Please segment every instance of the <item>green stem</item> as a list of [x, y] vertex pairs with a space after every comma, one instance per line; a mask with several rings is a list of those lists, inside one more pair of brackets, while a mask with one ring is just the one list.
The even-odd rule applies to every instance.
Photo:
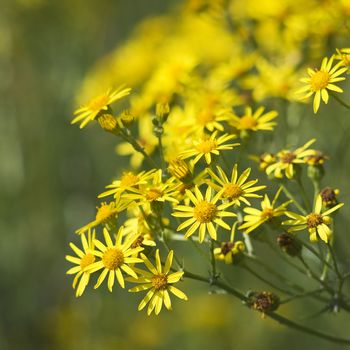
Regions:
[[292, 296], [291, 297], [281, 301], [280, 304], [285, 304], [295, 300], [298, 299], [310, 296], [314, 296], [312, 295], [320, 293], [325, 290], [323, 289], [325, 288], [321, 288], [311, 291], [306, 291], [300, 294]]
[[293, 201], [293, 203], [298, 210], [304, 215], [308, 214], [307, 213], [305, 209], [301, 206], [292, 194], [284, 185], [280, 185], [280, 187], [287, 197], [288, 198]]
[[[281, 315], [274, 312], [267, 312], [264, 314], [282, 325], [286, 326], [293, 329], [330, 341], [337, 343], [344, 344], [350, 344], [350, 340], [336, 337], [332, 335], [328, 334], [309, 328], [290, 320]], [[214, 281], [213, 285], [214, 285], [224, 290], [228, 293], [239, 299], [247, 305], [248, 297], [234, 288], [220, 281]], [[206, 283], [210, 283], [210, 279], [202, 276], [197, 275], [187, 271], [184, 271], [184, 277], [199, 281]]]
[[311, 207], [303, 184], [300, 175], [296, 180], [299, 186], [301, 193], [302, 199], [303, 197], [304, 204], [306, 208], [306, 210], [310, 212], [311, 211]]
[[343, 106], [348, 109], [350, 109], [350, 105], [344, 101], [339, 97], [335, 94], [331, 92], [330, 93], [330, 94], [337, 102]]
[[211, 239], [210, 242], [210, 247], [209, 245], [210, 252], [211, 270], [211, 284], [212, 284], [217, 280], [218, 276], [216, 269], [216, 262], [214, 254], [214, 245], [215, 243], [213, 239]]
[[159, 133], [157, 137], [158, 139], [158, 143], [159, 153], [161, 161], [161, 167], [164, 175], [165, 173], [166, 175], [166, 165], [164, 156], [164, 152], [162, 140], [162, 135], [160, 134]]

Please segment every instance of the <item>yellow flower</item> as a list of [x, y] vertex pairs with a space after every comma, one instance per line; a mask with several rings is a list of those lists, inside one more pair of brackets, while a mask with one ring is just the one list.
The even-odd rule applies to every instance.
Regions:
[[218, 132], [214, 131], [210, 136], [206, 135], [198, 140], [193, 141], [193, 147], [190, 149], [180, 153], [179, 157], [183, 159], [188, 159], [186, 158], [195, 157], [192, 164], [195, 164], [204, 156], [207, 164], [210, 164], [212, 160], [211, 154], [219, 155], [221, 150], [230, 150], [234, 147], [239, 145], [239, 143], [229, 144], [224, 144], [226, 141], [234, 139], [236, 135], [225, 134], [216, 138]]
[[124, 201], [117, 200], [119, 201], [115, 201], [108, 203], [102, 202], [100, 207], [96, 207], [97, 210], [95, 220], [89, 223], [76, 231], [77, 234], [81, 234], [88, 230], [101, 224], [107, 225], [114, 228], [116, 222], [115, 221], [117, 214], [122, 211], [126, 208], [128, 204]]
[[333, 83], [345, 80], [345, 77], [338, 77], [347, 71], [347, 67], [341, 69], [342, 63], [340, 62], [333, 67], [332, 68], [334, 57], [333, 55], [329, 60], [326, 56], [322, 62], [320, 70], [308, 68], [307, 72], [310, 77], [301, 79], [301, 82], [306, 83], [307, 85], [298, 90], [297, 93], [304, 94], [303, 99], [309, 98], [311, 95], [315, 94], [314, 98], [313, 107], [314, 113], [317, 113], [320, 105], [321, 98], [326, 105], [329, 99], [329, 95], [328, 90], [341, 93], [344, 91]]
[[228, 242], [222, 242], [220, 247], [219, 248], [215, 248], [213, 252], [214, 254], [215, 259], [219, 260], [223, 260], [226, 264], [232, 264], [234, 256], [237, 255], [241, 254], [245, 249], [245, 245], [243, 241], [238, 241], [234, 242], [235, 230], [237, 223], [237, 221], [233, 226], [230, 239]]
[[129, 281], [139, 283], [141, 284], [128, 290], [131, 292], [148, 291], [146, 295], [138, 306], [138, 310], [140, 311], [145, 308], [148, 303], [147, 315], [149, 315], [154, 311], [157, 316], [160, 312], [164, 303], [167, 310], [171, 310], [171, 301], [169, 293], [170, 292], [182, 300], [188, 300], [187, 296], [179, 289], [172, 285], [180, 280], [184, 273], [183, 271], [174, 272], [169, 274], [173, 259], [173, 251], [171, 250], [168, 255], [163, 268], [162, 266], [159, 253], [159, 249], [156, 250], [156, 265], [154, 266], [145, 255], [141, 253], [142, 259], [149, 271], [147, 271], [137, 268], [134, 269], [139, 275], [138, 279], [128, 279]]
[[279, 206], [275, 208], [275, 204], [279, 195], [280, 191], [278, 191], [273, 201], [270, 201], [266, 194], [261, 204], [261, 210], [253, 208], [248, 207], [243, 209], [246, 214], [244, 217], [244, 222], [239, 228], [244, 230], [244, 233], [247, 234], [254, 230], [260, 226], [264, 223], [272, 219], [273, 218], [278, 217], [285, 214], [286, 210], [286, 207], [291, 201], [286, 202]]
[[285, 214], [292, 219], [285, 221], [281, 224], [286, 225], [293, 225], [288, 230], [288, 232], [292, 232], [301, 230], [308, 229], [310, 236], [310, 240], [314, 242], [321, 238], [324, 242], [328, 242], [332, 235], [332, 231], [328, 225], [332, 219], [328, 215], [340, 208], [344, 205], [344, 203], [340, 203], [336, 205], [322, 213], [322, 196], [318, 194], [313, 212], [305, 216], [297, 214], [293, 212], [286, 212]]
[[76, 290], [76, 298], [82, 295], [89, 281], [90, 277], [90, 272], [86, 270], [88, 266], [95, 262], [94, 249], [94, 245], [95, 231], [92, 235], [89, 229], [88, 236], [87, 240], [85, 234], [81, 234], [81, 239], [83, 251], [76, 246], [72, 243], [69, 244], [73, 251], [76, 253], [77, 257], [66, 255], [65, 259], [78, 266], [73, 267], [67, 271], [67, 274], [76, 274], [72, 285], [74, 290], [76, 288], [79, 278], [80, 280], [78, 286]]
[[243, 201], [246, 205], [250, 205], [250, 202], [245, 198], [258, 198], [262, 196], [252, 193], [263, 189], [267, 186], [259, 186], [251, 187], [258, 182], [258, 180], [254, 180], [247, 182], [246, 181], [250, 174], [251, 170], [252, 169], [248, 168], [238, 177], [237, 164], [235, 164], [232, 170], [230, 181], [221, 167], [217, 166], [217, 171], [219, 175], [217, 175], [210, 169], [207, 170], [210, 175], [219, 185], [216, 184], [210, 181], [208, 182], [210, 186], [221, 193], [221, 198], [226, 199], [236, 205], [240, 206], [240, 201]]
[[105, 186], [108, 190], [100, 194], [98, 197], [99, 198], [105, 197], [113, 194], [115, 198], [119, 198], [122, 193], [127, 190], [133, 187], [137, 188], [138, 186], [146, 184], [148, 179], [154, 174], [154, 170], [152, 170], [147, 172], [143, 171], [137, 174], [133, 172], [129, 171], [123, 172], [122, 176], [121, 176], [120, 180], [113, 181], [112, 185]]
[[350, 70], [350, 48], [343, 48], [341, 49], [337, 49], [337, 55], [335, 55], [335, 59], [340, 61], [341, 65], [347, 67], [349, 71], [348, 72], [349, 74]]
[[223, 221], [221, 217], [234, 217], [236, 214], [224, 210], [233, 204], [231, 203], [227, 203], [216, 205], [222, 194], [220, 191], [212, 198], [212, 189], [208, 186], [204, 198], [197, 185], [194, 188], [194, 193], [186, 189], [186, 195], [194, 205], [194, 206], [181, 205], [176, 207], [177, 212], [171, 214], [176, 217], [190, 218], [178, 226], [177, 231], [182, 230], [187, 227], [190, 226], [185, 235], [185, 239], [189, 237], [199, 228], [199, 242], [203, 242], [205, 237], [206, 231], [208, 230], [210, 237], [215, 240], [217, 239], [217, 232], [214, 223], [230, 231], [230, 226]]
[[98, 240], [94, 240], [94, 244], [100, 250], [93, 253], [95, 256], [102, 259], [88, 266], [88, 271], [91, 273], [104, 269], [100, 275], [94, 288], [98, 288], [104, 280], [108, 273], [108, 289], [112, 292], [113, 285], [116, 277], [121, 287], [125, 287], [124, 279], [122, 271], [131, 276], [137, 279], [137, 275], [134, 271], [130, 264], [142, 262], [140, 258], [134, 256], [144, 249], [141, 247], [131, 248], [132, 240], [122, 242], [123, 238], [123, 227], [121, 227], [116, 236], [115, 243], [113, 243], [108, 230], [104, 228], [103, 232], [106, 245]]
[[316, 139], [312, 139], [302, 146], [293, 151], [287, 150], [283, 150], [277, 153], [278, 160], [273, 164], [271, 164], [266, 167], [266, 171], [267, 175], [274, 173], [275, 178], [283, 178], [283, 170], [288, 179], [292, 179], [295, 174], [295, 168], [294, 170], [295, 165], [306, 163], [309, 158], [315, 155], [315, 150], [307, 149], [310, 146], [316, 141]]
[[229, 121], [229, 124], [238, 130], [246, 131], [247, 130], [255, 131], [262, 130], [273, 130], [273, 127], [277, 124], [271, 121], [278, 116], [277, 111], [271, 111], [267, 113], [263, 114], [265, 107], [259, 107], [253, 114], [252, 107], [247, 107], [243, 116], [239, 117], [235, 115], [232, 115]]
[[136, 201], [138, 205], [147, 204], [154, 204], [158, 202], [163, 202], [168, 201], [176, 204], [178, 201], [176, 198], [178, 192], [177, 190], [178, 184], [174, 183], [175, 178], [171, 178], [163, 182], [162, 177], [162, 170], [160, 169], [154, 173], [152, 177], [152, 182], [144, 185], [139, 186], [139, 188], [129, 188], [130, 193], [126, 193], [124, 196], [125, 199]]
[[96, 118], [101, 111], [108, 111], [109, 105], [118, 100], [128, 95], [129, 95], [131, 89], [121, 86], [113, 91], [109, 90], [91, 100], [85, 105], [75, 111], [73, 114], [77, 116], [72, 120], [71, 124], [74, 124], [81, 121], [80, 128], [85, 127], [88, 123]]

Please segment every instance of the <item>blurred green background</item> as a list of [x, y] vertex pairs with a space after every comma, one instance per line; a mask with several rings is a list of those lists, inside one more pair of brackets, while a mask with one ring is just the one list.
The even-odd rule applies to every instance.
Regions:
[[[188, 282], [182, 289], [191, 297], [189, 303], [175, 302], [173, 313], [164, 312], [158, 317], [150, 317], [136, 311], [139, 297], [116, 288], [111, 294], [101, 287], [96, 293], [89, 288], [82, 297], [76, 300], [71, 285], [71, 277], [64, 274], [69, 265], [63, 258], [69, 251], [68, 242], [75, 238], [72, 232], [93, 217], [96, 204], [96, 196], [120, 169], [120, 162], [113, 151], [115, 143], [114, 138], [95, 128], [88, 128], [83, 132], [68, 124], [75, 106], [74, 98], [84, 76], [95, 62], [126, 38], [137, 22], [146, 16], [163, 13], [178, 1], [152, 0], [73, 0], [0, 0], [0, 207], [0, 275], [0, 349], [81, 349], [226, 349], [308, 349], [316, 346], [320, 349], [337, 349], [338, 346], [281, 327], [269, 320], [261, 320], [260, 315], [250, 311], [226, 295], [208, 293], [208, 287]], [[343, 108], [322, 106], [318, 121], [307, 117], [294, 125], [291, 117], [289, 126], [302, 141], [315, 136], [319, 138], [318, 147], [333, 156], [328, 166], [330, 184], [342, 188], [342, 201], [349, 199], [348, 181], [350, 120], [345, 118]], [[310, 325], [319, 327], [331, 333], [346, 335], [350, 325], [346, 314], [334, 315], [326, 314], [303, 321]], [[289, 309], [285, 307], [284, 312], [298, 319], [311, 314], [320, 306], [304, 301]], [[344, 261], [348, 263], [349, 242], [345, 230], [338, 241]], [[250, 280], [238, 273], [234, 284], [244, 279], [246, 286], [256, 289], [265, 287], [260, 282]], [[342, 214], [340, 227], [345, 228], [346, 208]], [[196, 267], [201, 269], [201, 260], [197, 260]]]

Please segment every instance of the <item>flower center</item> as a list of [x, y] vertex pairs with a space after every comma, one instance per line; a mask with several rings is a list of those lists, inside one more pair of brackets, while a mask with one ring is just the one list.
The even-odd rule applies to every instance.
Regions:
[[319, 225], [323, 223], [323, 219], [322, 215], [314, 213], [312, 213], [307, 216], [307, 222], [308, 228], [315, 228]]
[[330, 77], [329, 73], [324, 71], [317, 71], [311, 78], [311, 87], [313, 91], [318, 91], [323, 89], [327, 87], [328, 83], [329, 83]]
[[253, 129], [257, 126], [258, 122], [257, 121], [254, 117], [248, 115], [246, 116], [242, 116], [244, 117], [240, 118], [240, 128], [245, 130], [249, 129]]
[[134, 174], [131, 172], [124, 172], [122, 175], [120, 184], [121, 185], [119, 186], [124, 188], [134, 186], [139, 180], [138, 176]]
[[201, 153], [209, 153], [214, 150], [216, 149], [217, 145], [215, 138], [214, 140], [209, 138], [210, 139], [202, 140], [202, 142], [197, 145], [196, 146], [197, 151]]
[[154, 275], [151, 280], [151, 282], [153, 286], [156, 290], [164, 290], [166, 289], [168, 284], [167, 275], [163, 274], [157, 274], [159, 275]]
[[154, 201], [161, 197], [163, 194], [164, 193], [160, 190], [156, 188], [150, 188], [146, 193], [146, 199], [150, 201]]
[[207, 223], [213, 221], [213, 220], [216, 216], [217, 208], [214, 204], [206, 201], [202, 201], [198, 203], [197, 203], [194, 209], [194, 215], [195, 219], [201, 223]]
[[104, 267], [110, 270], [114, 270], [121, 266], [124, 262], [124, 256], [122, 251], [118, 248], [108, 248], [104, 253], [102, 257], [102, 260]]
[[88, 105], [88, 108], [93, 111], [99, 111], [108, 104], [109, 97], [108, 96], [104, 94], [104, 95], [99, 96], [91, 100]]
[[102, 202], [104, 203], [101, 203], [101, 207], [97, 209], [96, 217], [96, 221], [102, 222], [106, 222], [109, 219], [116, 213], [115, 206], [114, 202], [107, 204], [106, 202]]
[[261, 215], [261, 219], [269, 219], [273, 217], [274, 213], [274, 212], [273, 208], [266, 208], [262, 211]]
[[243, 191], [239, 185], [231, 183], [228, 183], [224, 185], [224, 189], [223, 196], [226, 198], [232, 199], [236, 199], [240, 197], [243, 193]]
[[89, 253], [85, 255], [81, 258], [80, 265], [81, 269], [84, 270], [84, 268], [91, 264], [95, 262], [95, 256], [93, 254]]
[[293, 162], [293, 161], [296, 157], [296, 155], [292, 152], [287, 152], [283, 153], [280, 157], [281, 162], [285, 163], [289, 163], [289, 164]]

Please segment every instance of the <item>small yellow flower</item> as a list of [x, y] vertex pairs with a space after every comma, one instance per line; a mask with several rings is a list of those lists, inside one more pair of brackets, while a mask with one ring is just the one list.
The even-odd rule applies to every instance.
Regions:
[[104, 228], [103, 232], [106, 245], [98, 240], [94, 240], [94, 244], [99, 250], [92, 253], [97, 257], [102, 259], [88, 266], [88, 271], [91, 273], [104, 269], [100, 275], [94, 288], [98, 288], [104, 280], [108, 273], [108, 289], [112, 292], [113, 285], [116, 277], [121, 287], [125, 287], [124, 279], [122, 271], [131, 276], [137, 279], [137, 275], [129, 264], [133, 264], [143, 262], [140, 258], [135, 257], [143, 248], [141, 247], [131, 248], [133, 241], [131, 240], [123, 242], [123, 227], [121, 227], [116, 236], [115, 243], [113, 243], [108, 230]]
[[120, 180], [112, 181], [114, 182], [106, 187], [108, 190], [100, 194], [98, 197], [99, 198], [105, 197], [113, 194], [115, 198], [119, 198], [121, 194], [122, 194], [127, 190], [133, 187], [136, 188], [147, 183], [147, 180], [151, 178], [155, 171], [153, 170], [147, 172], [143, 171], [137, 174], [133, 172], [129, 171], [123, 173]]
[[151, 204], [157, 202], [163, 202], [168, 201], [176, 204], [178, 201], [176, 198], [178, 192], [177, 189], [178, 185], [174, 183], [175, 178], [171, 178], [163, 182], [162, 177], [162, 170], [160, 169], [154, 173], [151, 179], [153, 182], [145, 184], [139, 186], [138, 188], [134, 187], [129, 187], [129, 193], [124, 194], [124, 198], [135, 201], [140, 205], [145, 204]]
[[217, 156], [221, 153], [218, 151], [230, 150], [234, 147], [239, 145], [239, 143], [235, 143], [225, 144], [224, 143], [235, 138], [235, 135], [224, 134], [224, 135], [217, 137], [217, 131], [214, 131], [210, 136], [206, 135], [198, 140], [193, 141], [193, 147], [190, 149], [180, 153], [179, 157], [183, 159], [188, 159], [186, 158], [195, 157], [192, 164], [195, 164], [204, 156], [207, 164], [210, 164], [212, 160], [212, 154]]
[[187, 296], [179, 289], [173, 286], [173, 284], [178, 282], [182, 277], [184, 273], [183, 271], [173, 272], [175, 273], [169, 273], [172, 265], [173, 257], [173, 251], [171, 250], [168, 255], [163, 268], [162, 266], [159, 253], [159, 248], [156, 251], [156, 265], [154, 266], [145, 255], [141, 253], [142, 259], [149, 271], [147, 271], [137, 268], [134, 269], [139, 275], [138, 279], [127, 279], [132, 282], [139, 283], [141, 284], [128, 290], [131, 292], [149, 291], [138, 306], [138, 310], [140, 311], [145, 308], [148, 303], [147, 315], [149, 315], [154, 311], [157, 316], [160, 313], [163, 303], [168, 310], [172, 309], [169, 291], [177, 297], [183, 300], [188, 300]]
[[122, 98], [130, 94], [131, 89], [121, 86], [113, 91], [109, 90], [91, 100], [85, 105], [75, 111], [73, 114], [77, 116], [72, 120], [71, 124], [74, 124], [81, 121], [80, 128], [85, 127], [88, 123], [95, 119], [101, 111], [108, 111], [109, 105]]
[[275, 207], [276, 202], [280, 192], [277, 193], [272, 203], [266, 194], [261, 204], [261, 210], [253, 208], [248, 207], [243, 209], [246, 214], [244, 217], [244, 222], [239, 228], [244, 230], [244, 233], [247, 234], [251, 232], [260, 226], [264, 223], [272, 219], [273, 218], [278, 217], [285, 214], [287, 205], [291, 203], [291, 201], [286, 202], [279, 206]]
[[275, 178], [283, 178], [283, 170], [288, 179], [292, 179], [295, 174], [295, 168], [294, 170], [295, 165], [306, 163], [306, 161], [309, 159], [307, 158], [315, 155], [315, 150], [308, 149], [317, 139], [312, 139], [302, 146], [293, 151], [289, 150], [283, 150], [277, 153], [278, 160], [273, 164], [271, 164], [266, 167], [266, 171], [267, 175], [274, 173]]
[[[72, 285], [74, 290], [78, 284], [76, 291], [76, 298], [82, 295], [89, 281], [91, 272], [86, 270], [87, 267], [95, 262], [94, 249], [94, 245], [95, 231], [92, 235], [89, 229], [88, 236], [87, 240], [85, 234], [81, 234], [81, 239], [83, 251], [76, 246], [72, 243], [70, 243], [70, 246], [75, 253], [76, 253], [77, 257], [66, 255], [66, 260], [78, 266], [73, 267], [67, 271], [67, 274], [76, 274]], [[80, 279], [79, 284], [78, 282], [79, 278]]]
[[347, 67], [348, 69], [348, 74], [350, 71], [350, 48], [344, 48], [340, 49], [337, 49], [337, 55], [335, 55], [335, 59], [340, 61], [341, 65]]
[[311, 95], [315, 94], [314, 98], [313, 107], [314, 113], [317, 113], [320, 105], [321, 98], [326, 105], [329, 99], [329, 95], [328, 90], [341, 93], [344, 91], [333, 83], [339, 82], [345, 80], [345, 77], [338, 77], [347, 71], [347, 67], [342, 68], [342, 64], [343, 63], [339, 62], [332, 68], [334, 57], [333, 55], [329, 60], [326, 56], [323, 60], [321, 66], [320, 70], [308, 68], [307, 72], [310, 77], [301, 79], [301, 82], [308, 84], [300, 89], [296, 93], [304, 94], [303, 99], [309, 98]]
[[327, 243], [330, 239], [332, 235], [332, 231], [328, 225], [332, 219], [328, 215], [342, 207], [345, 203], [340, 203], [336, 205], [322, 213], [322, 196], [318, 194], [313, 212], [305, 216], [297, 214], [296, 213], [287, 211], [285, 214], [292, 219], [285, 221], [281, 224], [286, 225], [293, 225], [287, 231], [291, 232], [308, 229], [310, 236], [310, 240], [314, 242], [319, 238]]
[[237, 164], [235, 164], [232, 170], [230, 181], [221, 167], [217, 166], [217, 171], [219, 175], [217, 175], [210, 169], [207, 170], [210, 175], [218, 184], [218, 185], [210, 181], [207, 183], [213, 188], [217, 191], [222, 193], [222, 198], [226, 199], [236, 205], [240, 206], [240, 201], [244, 202], [247, 205], [251, 205], [247, 198], [257, 198], [262, 197], [261, 196], [252, 192], [259, 191], [267, 187], [265, 186], [257, 186], [253, 187], [259, 180], [246, 181], [250, 174], [251, 170], [252, 169], [248, 168], [238, 177]]
[[243, 116], [239, 117], [235, 115], [232, 115], [229, 121], [229, 124], [238, 130], [244, 131], [251, 130], [249, 131], [268, 130], [273, 130], [273, 127], [277, 124], [271, 121], [278, 116], [277, 111], [271, 111], [267, 113], [263, 114], [265, 109], [264, 107], [259, 107], [253, 114], [252, 107], [247, 107]]
[[76, 231], [77, 234], [81, 234], [86, 231], [101, 224], [104, 224], [113, 227], [115, 226], [115, 220], [118, 213], [122, 211], [126, 208], [128, 204], [124, 201], [114, 201], [109, 203], [105, 202], [102, 202], [100, 207], [96, 207], [97, 210], [95, 220], [89, 223]]
[[212, 189], [208, 186], [204, 198], [197, 185], [194, 188], [194, 193], [186, 189], [186, 195], [195, 206], [180, 205], [175, 208], [176, 212], [171, 215], [178, 217], [190, 218], [178, 226], [177, 231], [182, 230], [187, 227], [190, 226], [185, 235], [185, 239], [189, 237], [199, 228], [199, 242], [203, 242], [205, 237], [206, 231], [208, 230], [210, 237], [215, 240], [217, 239], [217, 232], [214, 223], [230, 231], [230, 226], [223, 221], [221, 217], [235, 217], [236, 214], [224, 210], [233, 204], [231, 203], [224, 203], [217, 206], [217, 203], [221, 196], [221, 192], [218, 192], [212, 199]]

